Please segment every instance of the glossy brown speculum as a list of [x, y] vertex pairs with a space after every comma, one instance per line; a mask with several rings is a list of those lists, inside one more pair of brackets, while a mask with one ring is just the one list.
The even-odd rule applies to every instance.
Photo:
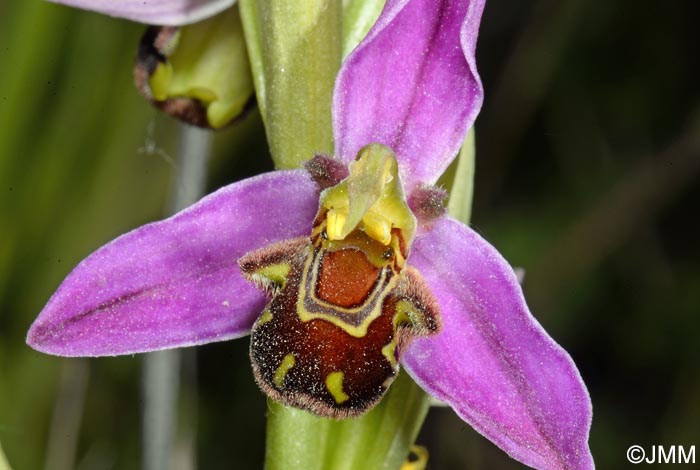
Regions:
[[363, 304], [379, 279], [380, 269], [373, 265], [367, 258], [366, 254], [355, 248], [347, 248], [335, 251], [328, 251], [324, 253], [320, 262], [320, 267], [314, 293], [318, 299], [339, 307], [346, 308], [356, 307]]

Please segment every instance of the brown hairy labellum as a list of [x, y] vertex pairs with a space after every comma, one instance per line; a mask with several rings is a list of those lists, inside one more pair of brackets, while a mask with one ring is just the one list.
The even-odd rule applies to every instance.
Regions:
[[324, 235], [325, 218], [320, 216], [312, 236], [279, 243], [245, 256], [238, 262], [245, 276], [265, 291], [272, 299], [254, 325], [251, 335], [251, 360], [256, 381], [266, 394], [280, 402], [310, 411], [318, 415], [339, 419], [363, 414], [380, 400], [398, 373], [398, 360], [401, 353], [415, 336], [425, 336], [436, 333], [440, 327], [438, 304], [417, 271], [397, 265], [406, 253], [398, 256], [359, 230], [340, 242], [329, 242]]

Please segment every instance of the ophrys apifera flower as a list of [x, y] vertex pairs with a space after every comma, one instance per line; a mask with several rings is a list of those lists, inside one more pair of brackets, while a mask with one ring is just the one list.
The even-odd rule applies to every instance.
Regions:
[[470, 228], [443, 213], [434, 184], [456, 154], [482, 103], [482, 90], [473, 58], [483, 1], [412, 1], [388, 2], [372, 31], [346, 60], [336, 82], [333, 114], [335, 158], [316, 157], [304, 170], [278, 171], [229, 185], [169, 219], [141, 227], [109, 243], [84, 260], [60, 286], [30, 330], [28, 341], [35, 348], [55, 355], [85, 356], [126, 354], [226, 340], [253, 333], [250, 358], [260, 387], [277, 400], [327, 416], [342, 417], [360, 414], [381, 399], [401, 365], [427, 392], [450, 405], [457, 414], [513, 457], [533, 467], [551, 469], [586, 469], [594, 467], [587, 443], [591, 412], [587, 391], [569, 355], [550, 338], [530, 313], [512, 268], [492, 246]]

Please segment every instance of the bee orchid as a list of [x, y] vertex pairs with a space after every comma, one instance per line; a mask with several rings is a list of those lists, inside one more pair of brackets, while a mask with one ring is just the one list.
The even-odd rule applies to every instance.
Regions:
[[251, 334], [251, 359], [256, 382], [273, 399], [325, 416], [341, 418], [362, 414], [381, 399], [401, 366], [428, 394], [447, 403], [460, 417], [518, 461], [539, 469], [592, 469], [594, 464], [587, 444], [592, 412], [588, 392], [571, 358], [542, 328], [529, 311], [515, 273], [500, 253], [472, 229], [447, 215], [440, 204], [445, 194], [433, 186], [455, 156], [482, 103], [482, 86], [475, 67], [475, 46], [484, 0], [390, 0], [366, 38], [346, 59], [337, 78], [333, 100], [334, 157], [316, 156], [302, 169], [268, 173], [226, 186], [171, 218], [143, 226], [112, 241], [81, 262], [60, 286], [29, 330], [28, 343], [37, 350], [61, 356], [121, 355], [228, 340]]

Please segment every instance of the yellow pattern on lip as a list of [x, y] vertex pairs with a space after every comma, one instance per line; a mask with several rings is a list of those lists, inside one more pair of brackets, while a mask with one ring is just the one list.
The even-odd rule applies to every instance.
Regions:
[[283, 383], [284, 379], [289, 371], [294, 365], [296, 361], [294, 355], [290, 353], [285, 356], [277, 370], [274, 372], [273, 382], [278, 388], [282, 388]]
[[328, 374], [325, 381], [327, 388], [329, 392], [333, 397], [337, 404], [341, 404], [346, 401], [350, 398], [343, 390], [343, 383], [344, 373], [340, 371], [336, 371]]

